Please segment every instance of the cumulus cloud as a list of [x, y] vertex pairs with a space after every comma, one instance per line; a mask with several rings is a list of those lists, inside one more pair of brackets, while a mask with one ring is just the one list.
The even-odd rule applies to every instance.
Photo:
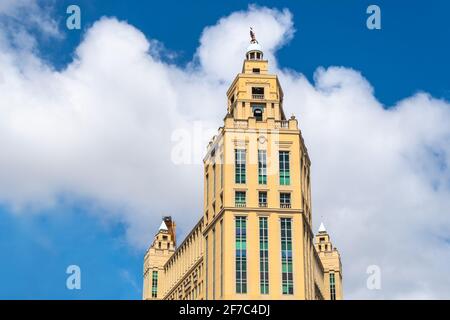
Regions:
[[[201, 159], [208, 140], [217, 129], [226, 111], [225, 92], [234, 75], [240, 71], [250, 25], [255, 28], [274, 72], [279, 74], [285, 93], [286, 114], [296, 113], [312, 159], [313, 217], [316, 225], [323, 218], [343, 257], [346, 298], [444, 298], [450, 295], [450, 281], [444, 277], [449, 260], [449, 180], [450, 104], [420, 92], [385, 109], [375, 97], [370, 83], [357, 71], [341, 67], [317, 68], [313, 84], [299, 73], [281, 68], [276, 62], [276, 50], [294, 36], [294, 27], [291, 12], [251, 6], [248, 10], [233, 13], [203, 31], [198, 48], [191, 64], [184, 68], [166, 62], [155, 41], [147, 39], [137, 28], [113, 18], [102, 18], [89, 29], [76, 51], [74, 60], [63, 70], [56, 71], [31, 50], [16, 50], [5, 29], [0, 32], [0, 202], [9, 206], [19, 215], [30, 211], [41, 212], [64, 198], [89, 200], [98, 215], [126, 223], [129, 243], [142, 249], [148, 244], [162, 214], [173, 214], [183, 234], [201, 217], [203, 189]], [[189, 160], [197, 164], [178, 164], [173, 161], [173, 148], [177, 141], [177, 133], [188, 133], [195, 148]], [[366, 288], [366, 267], [374, 264], [380, 266], [382, 273], [382, 290], [372, 292]]]
[[239, 11], [219, 20], [216, 25], [205, 28], [200, 39], [200, 45], [196, 53], [201, 69], [206, 75], [229, 83], [242, 68], [242, 58], [249, 43], [249, 24], [257, 31], [257, 39], [263, 46], [265, 58], [271, 61], [271, 70], [276, 70], [276, 60], [274, 56], [275, 51], [292, 38], [295, 30], [293, 25], [292, 14], [286, 9], [281, 11], [262, 7], [250, 6], [247, 11]]
[[[435, 99], [424, 93], [419, 93], [386, 109], [374, 98], [371, 86], [357, 71], [334, 67], [327, 70], [319, 69], [316, 73], [314, 85], [309, 84], [304, 78], [296, 79], [284, 77], [287, 109], [300, 114], [300, 124], [311, 155], [314, 215], [316, 223], [323, 217], [343, 257], [346, 297], [357, 298], [417, 298], [448, 297], [449, 291], [441, 276], [450, 260], [448, 236], [450, 230], [449, 209], [449, 137], [450, 106], [448, 102]], [[369, 265], [378, 265], [382, 273], [382, 291], [369, 291], [365, 286], [367, 277], [366, 270]], [[294, 103], [300, 104], [298, 111]]]

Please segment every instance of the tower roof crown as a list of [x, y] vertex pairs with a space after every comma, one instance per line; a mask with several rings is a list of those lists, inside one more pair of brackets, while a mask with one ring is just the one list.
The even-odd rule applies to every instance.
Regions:
[[246, 59], [249, 60], [263, 60], [263, 54], [262, 47], [256, 39], [256, 35], [252, 27], [250, 27], [250, 38], [251, 36], [250, 44], [247, 48], [246, 55]]

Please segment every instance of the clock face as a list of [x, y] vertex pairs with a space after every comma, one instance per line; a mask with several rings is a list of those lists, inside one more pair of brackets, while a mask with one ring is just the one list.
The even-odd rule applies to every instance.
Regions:
[[266, 142], [266, 138], [264, 136], [260, 136], [258, 137], [258, 141], [260, 144], [264, 144]]

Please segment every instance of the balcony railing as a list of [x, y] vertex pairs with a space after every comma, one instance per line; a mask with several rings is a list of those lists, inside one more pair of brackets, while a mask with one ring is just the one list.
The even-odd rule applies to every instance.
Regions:
[[280, 207], [284, 209], [287, 208], [291, 208], [291, 204], [289, 203], [284, 203], [280, 204]]
[[235, 128], [247, 128], [248, 124], [246, 120], [235, 120], [234, 123]]
[[262, 100], [264, 99], [264, 94], [252, 94], [252, 97], [253, 99]]
[[246, 207], [246, 202], [236, 202], [235, 205], [237, 207]]
[[289, 121], [287, 120], [282, 120], [280, 121], [276, 121], [275, 124], [275, 128], [279, 129], [280, 128], [289, 128]]
[[267, 202], [263, 202], [265, 203], [262, 202], [260, 204], [259, 202], [259, 207], [263, 208], [267, 208]]

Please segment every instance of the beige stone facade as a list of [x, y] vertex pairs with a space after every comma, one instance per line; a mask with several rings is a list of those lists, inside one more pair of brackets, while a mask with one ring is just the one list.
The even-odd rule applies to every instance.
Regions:
[[264, 59], [260, 45], [254, 39], [247, 50], [242, 70], [236, 77], [227, 92], [227, 112], [223, 125], [209, 143], [204, 161], [204, 204], [202, 217], [182, 243], [176, 247], [174, 221], [169, 217], [165, 218], [144, 259], [144, 299], [342, 299], [342, 268], [338, 251], [333, 246], [323, 224], [315, 237], [312, 230], [312, 215], [310, 170], [311, 162], [297, 120], [294, 116], [287, 119], [283, 110], [283, 92], [277, 76], [268, 73], [268, 61]]

